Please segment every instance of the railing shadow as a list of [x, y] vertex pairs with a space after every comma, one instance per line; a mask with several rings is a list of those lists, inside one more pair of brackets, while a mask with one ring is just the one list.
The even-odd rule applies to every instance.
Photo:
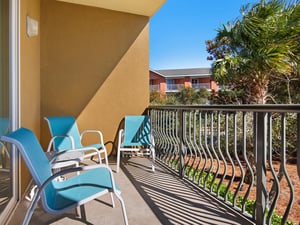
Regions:
[[139, 193], [155, 214], [162, 224], [166, 225], [173, 224], [204, 224], [208, 225], [225, 224], [253, 224], [225, 206], [221, 205], [217, 200], [209, 196], [204, 192], [194, 187], [178, 177], [158, 162], [158, 163], [155, 173], [151, 172], [151, 163], [147, 158], [133, 157], [126, 160], [126, 163], [123, 163], [122, 168], [125, 174], [133, 184]]

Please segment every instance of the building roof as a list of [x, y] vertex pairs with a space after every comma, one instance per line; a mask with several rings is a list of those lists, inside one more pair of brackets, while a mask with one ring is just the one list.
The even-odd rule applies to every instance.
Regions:
[[174, 69], [156, 70], [150, 70], [166, 78], [187, 77], [185, 76], [194, 77], [208, 77], [212, 76], [211, 69], [212, 68], [189, 68], [187, 69]]

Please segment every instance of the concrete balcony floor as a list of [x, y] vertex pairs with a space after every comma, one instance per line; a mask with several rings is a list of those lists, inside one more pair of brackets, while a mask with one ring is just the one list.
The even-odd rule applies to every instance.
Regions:
[[[173, 224], [203, 224], [207, 225], [228, 224], [241, 224], [246, 225], [251, 223], [217, 202], [217, 201], [179, 179], [166, 169], [158, 164], [156, 166], [156, 173], [151, 173], [151, 162], [146, 158], [138, 157], [126, 158], [121, 160], [123, 164], [119, 173], [114, 173], [115, 179], [122, 191], [122, 195], [125, 202], [129, 224], [134, 225], [157, 225], [162, 224], [166, 225]], [[43, 225], [47, 224], [60, 225], [94, 224], [101, 225], [119, 225], [124, 224], [120, 205], [116, 197], [115, 199], [116, 207], [112, 208], [109, 194], [85, 204], [85, 209], [87, 221], [83, 221], [79, 218], [75, 216], [75, 210], [65, 214], [57, 216], [49, 215], [44, 212], [39, 203], [30, 222], [31, 225]], [[29, 202], [25, 199], [18, 206], [9, 224], [10, 225], [17, 225], [21, 224]], [[110, 166], [114, 171], [116, 167], [115, 159], [111, 159]]]

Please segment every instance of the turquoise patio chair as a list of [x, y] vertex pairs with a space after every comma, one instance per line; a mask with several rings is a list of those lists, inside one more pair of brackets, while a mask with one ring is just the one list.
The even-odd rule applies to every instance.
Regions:
[[[70, 149], [77, 149], [85, 147], [93, 147], [99, 149], [100, 153], [104, 155], [104, 157], [99, 158], [100, 163], [103, 158], [108, 166], [107, 151], [104, 144], [103, 140], [103, 136], [100, 130], [85, 130], [80, 134], [75, 118], [71, 116], [53, 116], [51, 117], [43, 117], [48, 123], [50, 133], [52, 137], [49, 144], [47, 152], [50, 152], [52, 146], [55, 151], [64, 151]], [[84, 146], [82, 144], [82, 138], [89, 133], [94, 133], [99, 137], [98, 142], [90, 145]], [[93, 151], [89, 151], [88, 153], [84, 152], [81, 156], [77, 156], [82, 160], [90, 157], [92, 158], [99, 153]]]
[[125, 117], [125, 122], [124, 129], [120, 129], [119, 134], [117, 154], [117, 172], [119, 172], [120, 162], [121, 153], [128, 152], [132, 155], [132, 152], [142, 152], [142, 154], [149, 154], [152, 158], [152, 171], [155, 172], [155, 147], [154, 140], [151, 129], [150, 118], [147, 116], [136, 116], [130, 115]]
[[[4, 171], [9, 172], [9, 170], [10, 169], [6, 168], [6, 162], [8, 158], [9, 161], [10, 155], [8, 149], [2, 144], [0, 144], [0, 165], [1, 171]], [[9, 128], [9, 119], [5, 117], [5, 118], [0, 117], [0, 136], [8, 132]]]
[[[23, 225], [27, 225], [29, 222], [39, 199], [41, 199], [42, 205], [46, 212], [52, 214], [61, 214], [71, 209], [81, 206], [90, 201], [108, 193], [114, 193], [120, 202], [124, 219], [124, 223], [128, 224], [124, 201], [120, 195], [120, 191], [114, 181], [113, 174], [110, 168], [104, 164], [99, 164], [81, 167], [75, 167], [59, 171], [58, 173], [52, 174], [51, 164], [44, 153], [42, 148], [34, 133], [30, 130], [25, 128], [21, 128], [13, 132], [1, 136], [0, 141], [7, 142], [16, 145], [30, 172], [34, 181], [38, 188], [37, 192], [27, 211], [23, 224]], [[56, 178], [65, 174], [77, 172], [78, 171], [82, 172], [78, 175], [73, 176], [64, 181], [58, 182]], [[78, 151], [76, 149], [69, 151]]]

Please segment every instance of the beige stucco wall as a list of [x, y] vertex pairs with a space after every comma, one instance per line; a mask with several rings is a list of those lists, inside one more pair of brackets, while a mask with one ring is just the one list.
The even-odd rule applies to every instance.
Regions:
[[[37, 36], [29, 38], [26, 33], [26, 17], [27, 15], [36, 20], [40, 23], [40, 0], [21, 0], [20, 3], [20, 68], [20, 97], [21, 95], [20, 109], [21, 115], [20, 113], [21, 126], [26, 127], [34, 131], [37, 136], [40, 137], [40, 34]], [[21, 192], [23, 193], [30, 179], [29, 173], [26, 167], [22, 161], [21, 166]]]
[[[111, 150], [117, 133], [120, 122], [125, 114], [141, 114], [148, 105], [149, 101], [148, 42], [148, 17], [67, 3], [50, 0], [41, 0], [41, 116], [72, 115], [76, 117], [80, 130], [91, 129], [100, 129], [104, 135], [104, 140], [109, 151]], [[50, 138], [46, 122], [41, 121], [41, 137], [43, 146], [47, 145]]]

